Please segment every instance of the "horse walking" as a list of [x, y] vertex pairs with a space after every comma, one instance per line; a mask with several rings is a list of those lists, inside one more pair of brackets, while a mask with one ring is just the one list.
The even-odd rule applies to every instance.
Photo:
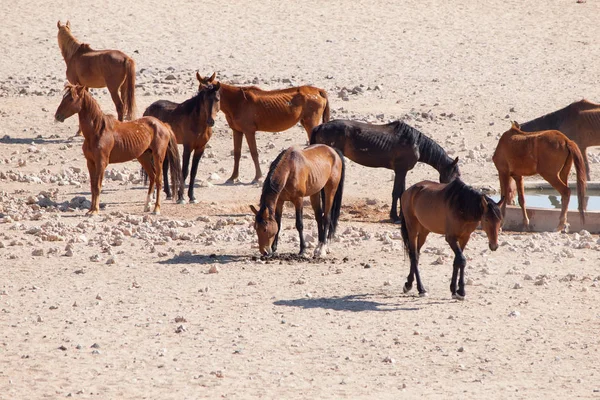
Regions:
[[[259, 163], [255, 136], [257, 131], [278, 132], [288, 129], [300, 122], [306, 131], [309, 139], [311, 130], [322, 122], [329, 122], [330, 115], [329, 100], [325, 90], [310, 86], [302, 86], [285, 89], [266, 91], [254, 86], [239, 87], [221, 83], [220, 90], [221, 100], [220, 107], [226, 117], [228, 124], [233, 131], [234, 149], [234, 168], [231, 176], [226, 182], [234, 183], [238, 181], [242, 142], [245, 135], [255, 168], [255, 176], [252, 182], [256, 182], [263, 176]], [[197, 73], [200, 90], [204, 87], [215, 83], [215, 73], [210, 77], [203, 78]]]
[[406, 174], [419, 162], [427, 163], [438, 171], [440, 182], [447, 183], [461, 176], [458, 166], [458, 157], [453, 160], [447, 154], [436, 142], [419, 131], [401, 121], [396, 121], [383, 125], [379, 125], [347, 120], [334, 120], [318, 126], [312, 130], [310, 144], [321, 143], [338, 149], [347, 157], [356, 163], [369, 167], [394, 169], [395, 175], [390, 216], [393, 222], [398, 222], [397, 205], [405, 189]]
[[557, 130], [561, 132], [570, 139], [574, 141], [580, 149], [585, 166], [587, 180], [591, 180], [590, 173], [590, 169], [586, 151], [588, 147], [600, 145], [600, 105], [584, 99], [573, 103], [563, 108], [527, 122], [520, 125], [520, 129], [525, 132], [531, 132], [547, 130]]
[[293, 203], [296, 211], [296, 228], [299, 232], [300, 242], [300, 255], [304, 257], [306, 248], [303, 232], [303, 198], [309, 196], [318, 227], [318, 237], [319, 243], [314, 252], [315, 257], [325, 256], [327, 252], [327, 240], [334, 236], [337, 226], [341, 208], [345, 170], [344, 157], [329, 146], [319, 145], [313, 145], [303, 149], [291, 147], [281, 152], [271, 164], [268, 174], [264, 182], [258, 211], [253, 205], [249, 206], [255, 215], [255, 222], [254, 226], [258, 236], [259, 248], [262, 255], [269, 255], [276, 252], [284, 202], [289, 201]]
[[[184, 185], [189, 172], [190, 178], [188, 189], [188, 195], [190, 203], [196, 203], [197, 201], [194, 195], [194, 185], [199, 162], [212, 135], [212, 128], [219, 109], [219, 82], [199, 91], [196, 95], [182, 103], [177, 103], [166, 100], [160, 100], [153, 103], [145, 110], [143, 116], [153, 116], [170, 125], [177, 139], [177, 143], [183, 144], [183, 181]], [[164, 189], [168, 200], [172, 197], [168, 180], [168, 163], [163, 163]], [[178, 199], [178, 203], [184, 203], [182, 192]], [[190, 156], [193, 151], [191, 171], [189, 167]]]
[[60, 122], [77, 113], [84, 138], [82, 149], [86, 159], [91, 182], [92, 204], [88, 215], [98, 214], [99, 210], [99, 197], [105, 170], [108, 164], [125, 162], [136, 159], [140, 162], [150, 179], [150, 183], [145, 204], [145, 211], [150, 211], [150, 205], [151, 197], [155, 183], [157, 192], [154, 214], [160, 214], [160, 192], [162, 168], [163, 161], [167, 158], [171, 168], [171, 179], [175, 188], [182, 185], [180, 159], [175, 136], [168, 125], [153, 117], [145, 117], [128, 122], [120, 122], [111, 115], [103, 114], [98, 104], [84, 86], [67, 84], [63, 98], [55, 114], [55, 119]]
[[410, 271], [403, 289], [404, 294], [412, 289], [413, 282], [416, 277], [418, 291], [420, 296], [426, 296], [427, 292], [422, 283], [418, 268], [420, 250], [430, 232], [445, 235], [445, 239], [455, 254], [450, 288], [453, 298], [461, 300], [465, 299], [464, 278], [464, 271], [466, 264], [466, 259], [463, 253], [472, 233], [480, 223], [488, 238], [490, 250], [495, 251], [498, 247], [498, 235], [502, 222], [502, 215], [500, 209], [504, 204], [504, 197], [497, 203], [488, 197], [468, 186], [458, 178], [448, 184], [438, 183], [430, 181], [422, 181], [408, 188], [402, 195], [400, 216], [401, 224], [401, 232], [405, 250], [410, 256]]
[[78, 41], [71, 32], [70, 21], [63, 25], [58, 21], [58, 43], [66, 65], [66, 78], [72, 84], [76, 84], [91, 88], [98, 88], [107, 87], [116, 108], [119, 122], [125, 119], [131, 120], [135, 118], [136, 103], [135, 98], [135, 64], [134, 60], [119, 50], [93, 50], [89, 45]]
[[[557, 230], [568, 230], [567, 213], [571, 191], [567, 182], [572, 165], [575, 164], [577, 184], [578, 208], [582, 222], [585, 222], [585, 198], [586, 190], [585, 167], [581, 151], [575, 142], [566, 137], [563, 133], [553, 130], [534, 132], [523, 132], [518, 123], [513, 122], [511, 128], [501, 136], [493, 156], [493, 161], [498, 171], [502, 197], [511, 193], [511, 180], [515, 179], [519, 205], [522, 209], [523, 219], [523, 225], [526, 230], [530, 228], [525, 205], [523, 176], [540, 175], [560, 193], [562, 206]], [[506, 204], [503, 204], [502, 213], [504, 217]]]

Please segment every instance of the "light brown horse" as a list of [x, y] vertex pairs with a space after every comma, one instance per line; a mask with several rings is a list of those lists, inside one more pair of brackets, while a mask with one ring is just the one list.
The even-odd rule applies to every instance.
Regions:
[[[212, 128], [214, 124], [214, 119], [219, 110], [220, 97], [219, 92], [219, 82], [199, 91], [196, 95], [180, 104], [165, 100], [159, 100], [151, 104], [144, 112], [144, 116], [153, 116], [170, 125], [174, 132], [178, 143], [183, 145], [183, 178], [184, 184], [190, 170], [190, 179], [188, 189], [188, 196], [191, 204], [197, 202], [194, 195], [194, 184], [199, 162], [212, 135]], [[163, 164], [164, 188], [168, 199], [172, 198], [167, 177], [168, 163]], [[193, 151], [191, 171], [189, 167], [190, 156]], [[183, 196], [177, 202], [184, 202]]]
[[[311, 130], [322, 122], [329, 122], [330, 115], [329, 100], [325, 90], [310, 86], [302, 86], [285, 89], [266, 91], [254, 86], [242, 87], [228, 85], [221, 82], [220, 92], [221, 98], [220, 107], [224, 114], [230, 127], [233, 131], [234, 149], [234, 167], [231, 177], [226, 181], [232, 183], [237, 182], [239, 175], [239, 163], [241, 155], [242, 139], [245, 135], [255, 167], [255, 176], [253, 182], [257, 182], [262, 177], [262, 173], [259, 162], [255, 135], [257, 131], [278, 132], [289, 129], [297, 123], [301, 123], [310, 139]], [[216, 83], [214, 74], [210, 77], [203, 78], [197, 73], [200, 88]]]
[[300, 238], [300, 255], [304, 256], [306, 247], [303, 232], [303, 198], [309, 196], [318, 226], [318, 237], [319, 243], [314, 252], [315, 257], [325, 256], [327, 252], [327, 240], [333, 237], [336, 230], [341, 208], [345, 170], [344, 158], [337, 150], [325, 145], [313, 145], [303, 149], [291, 147], [281, 152], [271, 165], [264, 183], [258, 211], [253, 205], [249, 206], [255, 215], [255, 229], [258, 235], [259, 249], [262, 255], [270, 255], [276, 251], [279, 233], [281, 229], [281, 220], [284, 202], [289, 201], [293, 203], [296, 211], [296, 225]]
[[[572, 165], [575, 164], [577, 183], [578, 209], [583, 224], [584, 219], [586, 185], [585, 170], [582, 154], [575, 142], [569, 139], [561, 132], [554, 130], [535, 132], [523, 132], [517, 122], [513, 122], [511, 128], [501, 136], [493, 156], [493, 161], [498, 171], [501, 191], [501, 196], [507, 196], [510, 192], [511, 179], [515, 179], [519, 204], [522, 210], [524, 228], [528, 230], [530, 228], [525, 205], [523, 176], [539, 174], [561, 194], [561, 213], [557, 230], [568, 230], [567, 213], [571, 192], [567, 182]], [[505, 214], [505, 203], [502, 208], [503, 217]]]
[[91, 88], [98, 88], [107, 87], [116, 108], [119, 121], [134, 119], [136, 106], [135, 97], [135, 61], [119, 50], [92, 50], [88, 44], [79, 42], [72, 34], [69, 20], [63, 26], [58, 20], [58, 43], [66, 65], [66, 78], [72, 84], [77, 84]]
[[401, 232], [405, 249], [410, 258], [410, 271], [403, 289], [404, 294], [411, 290], [413, 282], [416, 277], [418, 291], [420, 296], [426, 296], [427, 292], [422, 284], [418, 268], [420, 250], [430, 232], [445, 235], [445, 239], [455, 254], [453, 265], [453, 272], [450, 287], [453, 298], [461, 300], [465, 299], [464, 278], [464, 271], [466, 264], [466, 259], [463, 253], [472, 233], [480, 223], [487, 236], [490, 250], [495, 251], [498, 247], [498, 236], [502, 223], [502, 216], [500, 208], [504, 205], [504, 197], [497, 203], [488, 197], [468, 186], [458, 178], [450, 183], [446, 184], [429, 181], [422, 181], [408, 188], [402, 195], [400, 215], [401, 225]]
[[586, 151], [589, 146], [600, 146], [600, 105], [584, 99], [579, 101], [572, 103], [566, 107], [550, 113], [525, 123], [521, 124], [521, 130], [527, 132], [531, 132], [547, 130], [557, 130], [563, 133], [577, 144], [581, 152], [584, 162], [586, 170], [586, 178], [590, 181], [590, 169]]
[[160, 214], [160, 193], [162, 169], [163, 162], [167, 154], [171, 169], [171, 179], [175, 187], [182, 185], [182, 174], [180, 164], [180, 159], [175, 136], [168, 125], [153, 117], [145, 117], [129, 122], [120, 122], [111, 115], [105, 115], [84, 86], [67, 84], [63, 98], [55, 114], [55, 119], [61, 122], [77, 113], [84, 138], [82, 149], [86, 159], [91, 182], [92, 202], [88, 215], [98, 214], [99, 208], [99, 197], [105, 170], [109, 163], [119, 163], [137, 159], [145, 170], [150, 180], [149, 188], [145, 205], [145, 211], [150, 211], [150, 205], [151, 197], [155, 183], [157, 192], [154, 213]]

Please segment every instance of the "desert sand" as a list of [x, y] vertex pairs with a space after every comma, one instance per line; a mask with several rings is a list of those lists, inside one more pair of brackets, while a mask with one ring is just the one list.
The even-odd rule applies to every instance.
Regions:
[[[421, 257], [421, 273], [430, 297], [401, 293], [410, 262], [404, 254], [398, 226], [388, 223], [393, 171], [368, 168], [349, 162], [338, 238], [326, 259], [297, 260], [298, 242], [291, 206], [285, 209], [279, 258], [260, 260], [249, 205], [258, 203], [262, 186], [249, 183], [255, 173], [245, 143], [239, 185], [224, 185], [233, 168], [232, 135], [221, 113], [198, 173], [196, 196], [201, 203], [180, 205], [164, 200], [161, 217], [142, 212], [145, 193], [137, 162], [109, 165], [100, 200], [105, 206], [97, 217], [86, 217], [84, 207], [91, 194], [75, 116], [62, 124], [53, 121], [65, 81], [65, 66], [56, 42], [56, 22], [70, 20], [74, 36], [97, 49], [116, 47], [136, 60], [138, 116], [156, 99], [183, 101], [196, 92], [195, 71], [235, 84], [253, 84], [270, 89], [310, 83], [328, 90], [333, 117], [381, 123], [400, 118], [434, 139], [459, 160], [463, 180], [478, 188], [498, 189], [497, 173], [491, 159], [499, 135], [510, 128], [510, 120], [526, 121], [583, 98], [600, 101], [599, 3], [564, 0], [548, 2], [498, 1], [270, 1], [197, 2], [183, 1], [72, 2], [71, 1], [19, 2], [5, 8], [0, 31], [0, 356], [0, 399], [80, 398], [117, 399], [267, 398], [271, 399], [524, 398], [600, 398], [600, 305], [599, 238], [586, 232], [500, 233], [500, 249], [491, 253], [484, 233], [476, 230], [466, 250], [468, 284], [466, 301], [451, 300], [449, 285], [453, 255], [442, 236], [430, 234]], [[306, 143], [306, 134], [299, 125], [285, 132], [257, 134], [263, 173], [281, 149]], [[408, 184], [439, 177], [433, 168], [420, 164], [408, 174]], [[313, 246], [317, 232], [309, 206], [305, 210], [305, 234]], [[106, 89], [93, 89], [105, 112], [116, 113]], [[589, 151], [593, 181], [600, 178], [600, 157], [596, 148]]]

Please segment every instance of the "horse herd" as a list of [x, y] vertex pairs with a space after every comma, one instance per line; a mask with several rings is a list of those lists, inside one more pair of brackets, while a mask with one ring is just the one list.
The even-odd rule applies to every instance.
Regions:
[[[335, 234], [341, 209], [345, 170], [344, 156], [366, 167], [389, 168], [395, 172], [390, 219], [400, 224], [404, 246], [410, 257], [410, 270], [403, 292], [408, 292], [416, 278], [419, 295], [426, 295], [418, 270], [419, 254], [429, 232], [443, 234], [455, 254], [450, 288], [454, 299], [464, 299], [464, 270], [466, 262], [463, 252], [473, 231], [480, 225], [487, 235], [490, 250], [496, 250], [506, 204], [514, 198], [515, 184], [525, 228], [529, 227], [524, 198], [523, 177], [538, 173], [561, 193], [562, 207], [558, 230], [567, 230], [566, 214], [570, 195], [567, 179], [574, 162], [576, 169], [580, 217], [584, 219], [586, 180], [589, 176], [589, 167], [585, 153], [586, 147], [600, 144], [600, 106], [583, 100], [519, 126], [515, 121], [500, 139], [492, 159], [499, 173], [501, 197], [498, 203], [461, 181], [457, 157], [452, 159], [440, 145], [414, 128], [401, 121], [378, 125], [346, 120], [330, 120], [330, 103], [325, 90], [311, 86], [265, 91], [253, 86], [239, 87], [218, 81], [215, 74], [205, 77], [195, 74], [200, 87], [194, 96], [180, 104], [165, 100], [156, 101], [146, 109], [142, 118], [135, 119], [135, 61], [118, 50], [96, 50], [74, 38], [69, 21], [65, 24], [57, 23], [59, 46], [66, 65], [67, 86], [54, 118], [61, 122], [75, 114], [79, 116], [79, 131], [84, 137], [83, 152], [86, 158], [91, 184], [92, 204], [88, 214], [98, 214], [102, 181], [107, 164], [138, 159], [150, 182], [144, 210], [149, 211], [153, 191], [156, 186], [155, 214], [160, 213], [160, 193], [162, 184], [169, 200], [175, 192], [179, 203], [184, 203], [184, 186], [189, 174], [188, 200], [195, 203], [194, 185], [198, 164], [211, 137], [216, 114], [222, 110], [233, 133], [234, 149], [234, 167], [228, 182], [234, 183], [238, 180], [242, 141], [246, 137], [255, 169], [254, 182], [262, 178], [255, 136], [257, 131], [280, 132], [300, 123], [306, 131], [310, 144], [307, 148], [292, 147], [280, 153], [272, 163], [264, 181], [258, 209], [251, 205], [261, 254], [268, 256], [276, 251], [284, 202], [294, 203], [296, 214], [296, 227], [300, 236], [300, 254], [305, 256], [306, 248], [303, 233], [303, 199], [309, 196], [318, 228], [318, 244], [313, 255], [317, 257], [327, 254], [327, 243]], [[406, 173], [419, 162], [427, 163], [438, 171], [440, 182], [422, 181], [405, 190]], [[104, 114], [87, 87], [107, 87], [117, 110], [117, 118]], [[183, 158], [179, 155], [178, 144], [183, 145]]]

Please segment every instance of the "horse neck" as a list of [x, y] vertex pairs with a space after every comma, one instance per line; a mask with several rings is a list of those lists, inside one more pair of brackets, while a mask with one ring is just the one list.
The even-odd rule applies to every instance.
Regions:
[[80, 47], [82, 43], [80, 43], [70, 32], [62, 31], [60, 33], [59, 45], [61, 52], [62, 56], [67, 64]]
[[531, 132], [547, 130], [559, 130], [561, 124], [564, 119], [565, 115], [568, 111], [568, 107], [561, 109], [556, 111], [542, 116], [527, 122], [520, 125], [520, 130], [527, 132]]
[[78, 114], [79, 120], [80, 128], [85, 138], [90, 138], [94, 136], [99, 136], [103, 127], [104, 115], [96, 101], [92, 98], [90, 94], [85, 92], [82, 107]]
[[242, 89], [238, 87], [222, 83], [219, 90], [220, 98], [220, 107], [221, 111], [227, 115], [231, 114], [236, 103], [242, 101], [245, 97]]
[[439, 171], [449, 166], [453, 161], [447, 154], [442, 147], [430, 138], [422, 134], [419, 143], [419, 161], [427, 164]]

